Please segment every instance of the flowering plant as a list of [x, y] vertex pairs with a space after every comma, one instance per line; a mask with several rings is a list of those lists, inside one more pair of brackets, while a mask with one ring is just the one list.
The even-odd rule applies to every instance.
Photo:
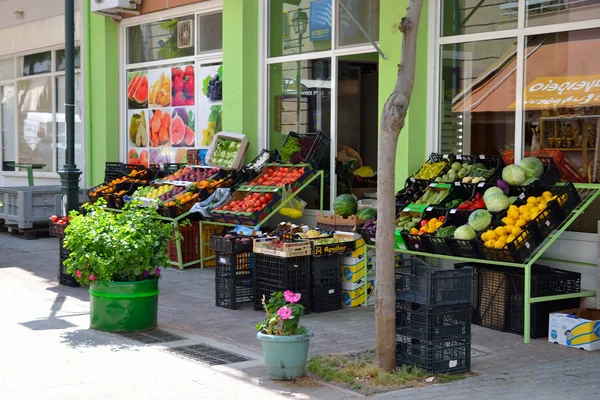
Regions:
[[99, 199], [94, 205], [84, 205], [85, 213], [81, 214], [75, 211], [70, 213], [71, 219], [65, 231], [64, 245], [69, 251], [69, 256], [64, 262], [67, 272], [83, 285], [89, 285], [99, 280], [110, 282], [128, 282], [149, 279], [156, 279], [160, 277], [160, 266], [166, 265], [168, 243], [173, 231], [172, 225], [161, 222], [154, 207], [145, 208], [134, 202], [128, 202], [119, 214], [106, 209], [105, 199]]
[[265, 334], [277, 336], [289, 336], [302, 334], [306, 332], [304, 327], [299, 326], [300, 317], [304, 315], [304, 306], [298, 303], [301, 298], [300, 294], [289, 291], [273, 293], [267, 303], [263, 295], [262, 303], [266, 313], [266, 318], [256, 325], [256, 330]]

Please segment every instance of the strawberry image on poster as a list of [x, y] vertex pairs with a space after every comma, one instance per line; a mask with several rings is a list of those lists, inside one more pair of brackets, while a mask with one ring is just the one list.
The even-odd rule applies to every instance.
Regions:
[[195, 115], [193, 107], [185, 108], [179, 107], [174, 109], [171, 118], [171, 141], [173, 146], [178, 147], [194, 147], [195, 143]]
[[194, 67], [190, 65], [182, 67], [171, 67], [172, 81], [172, 106], [180, 107], [181, 106], [191, 106], [195, 105], [195, 74]]
[[135, 109], [146, 108], [148, 104], [148, 89], [149, 91], [147, 73], [146, 71], [139, 71], [137, 72], [131, 72], [127, 74], [128, 79], [127, 92], [128, 100], [128, 104], [130, 109]]

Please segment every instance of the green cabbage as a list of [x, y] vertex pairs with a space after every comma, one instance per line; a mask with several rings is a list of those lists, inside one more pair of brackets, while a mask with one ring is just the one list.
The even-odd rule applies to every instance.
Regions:
[[504, 168], [502, 172], [502, 179], [512, 186], [520, 186], [526, 178], [525, 174], [525, 170], [520, 166], [515, 164], [513, 164]]
[[492, 217], [490, 213], [485, 210], [480, 209], [475, 211], [469, 216], [468, 221], [468, 225], [476, 231], [482, 231], [486, 229], [490, 225]]
[[523, 169], [525, 173], [526, 178], [540, 178], [544, 171], [544, 166], [541, 160], [535, 157], [528, 157], [521, 160], [519, 164]]
[[471, 226], [467, 225], [463, 225], [456, 229], [454, 233], [454, 238], [464, 240], [470, 240], [475, 239], [476, 235], [475, 231]]
[[484, 203], [486, 200], [486, 199], [494, 194], [499, 193], [504, 194], [503, 190], [498, 187], [491, 187], [484, 192], [483, 197]]
[[527, 178], [526, 180], [522, 182], [522, 186], [526, 186], [538, 180], [538, 178], [532, 177], [531, 178]]
[[495, 193], [487, 198], [487, 200], [484, 200], [487, 209], [491, 212], [497, 212], [505, 210], [509, 208], [510, 202], [507, 196], [502, 193]]

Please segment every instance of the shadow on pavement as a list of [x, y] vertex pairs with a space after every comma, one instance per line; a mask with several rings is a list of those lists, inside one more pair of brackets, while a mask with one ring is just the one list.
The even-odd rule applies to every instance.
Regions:
[[121, 338], [118, 335], [95, 331], [90, 329], [78, 329], [78, 330], [67, 332], [61, 334], [61, 342], [72, 348], [109, 347], [111, 351], [116, 352], [122, 350], [136, 350], [138, 346], [127, 343]]

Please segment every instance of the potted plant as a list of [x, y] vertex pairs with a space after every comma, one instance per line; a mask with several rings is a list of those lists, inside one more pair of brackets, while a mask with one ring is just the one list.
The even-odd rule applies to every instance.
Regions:
[[64, 246], [69, 250], [70, 254], [64, 262], [67, 272], [75, 278], [81, 285], [90, 286], [90, 328], [99, 330], [113, 332], [129, 332], [149, 330], [157, 326], [158, 288], [158, 281], [160, 277], [160, 266], [166, 265], [168, 242], [173, 231], [172, 225], [161, 222], [154, 207], [142, 207], [136, 202], [127, 203], [120, 214], [105, 209], [106, 202], [100, 198], [94, 205], [84, 205], [84, 215], [74, 210], [70, 214], [71, 218], [65, 232]]
[[277, 380], [292, 380], [304, 374], [310, 340], [313, 336], [313, 332], [299, 325], [300, 317], [304, 315], [304, 306], [298, 303], [302, 295], [289, 291], [273, 293], [268, 302], [263, 298], [262, 302], [266, 313], [266, 318], [255, 326], [258, 332], [257, 337], [261, 342], [266, 367], [270, 378]]

